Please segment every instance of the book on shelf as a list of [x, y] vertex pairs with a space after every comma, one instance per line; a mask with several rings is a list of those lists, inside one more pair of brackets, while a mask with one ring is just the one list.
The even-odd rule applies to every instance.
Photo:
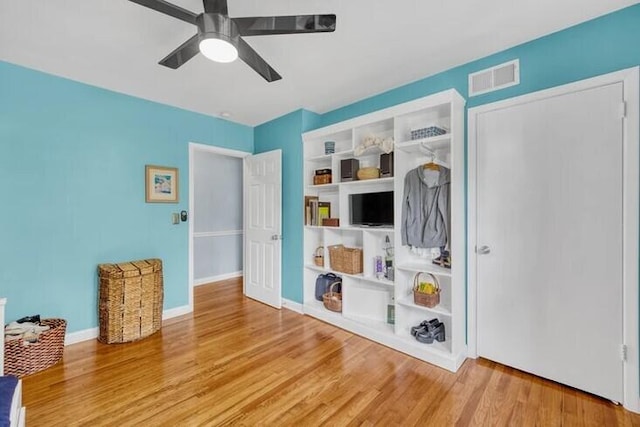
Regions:
[[317, 196], [305, 196], [305, 225], [317, 226], [321, 226], [324, 218], [331, 218], [331, 202], [321, 202]]
[[318, 196], [305, 196], [304, 207], [305, 221], [305, 225], [312, 225], [311, 220], [311, 201], [314, 200], [318, 201]]

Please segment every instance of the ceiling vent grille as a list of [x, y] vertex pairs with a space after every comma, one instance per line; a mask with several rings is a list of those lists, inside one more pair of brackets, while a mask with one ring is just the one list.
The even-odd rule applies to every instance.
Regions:
[[498, 65], [497, 66], [469, 74], [469, 96], [473, 96], [490, 92], [519, 84], [520, 80], [519, 69], [519, 60], [517, 59], [512, 61]]

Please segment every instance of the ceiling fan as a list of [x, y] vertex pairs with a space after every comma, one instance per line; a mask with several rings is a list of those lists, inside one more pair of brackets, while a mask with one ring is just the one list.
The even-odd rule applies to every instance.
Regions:
[[200, 52], [208, 58], [217, 62], [232, 62], [239, 57], [266, 80], [272, 82], [283, 78], [241, 37], [248, 36], [326, 32], [334, 32], [336, 24], [336, 14], [232, 18], [228, 16], [227, 0], [204, 0], [204, 13], [197, 14], [163, 0], [130, 0], [130, 1], [197, 26], [199, 31], [158, 63], [175, 70]]

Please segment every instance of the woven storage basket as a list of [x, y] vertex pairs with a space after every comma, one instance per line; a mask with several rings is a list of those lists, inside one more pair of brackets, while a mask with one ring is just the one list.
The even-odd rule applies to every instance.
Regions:
[[[418, 272], [414, 277], [413, 291], [414, 299], [414, 303], [417, 305], [424, 306], [430, 308], [437, 306], [440, 302], [440, 295], [441, 291], [438, 279], [433, 274], [429, 273], [424, 273]], [[430, 294], [419, 292], [420, 276], [423, 274], [429, 276], [435, 285], [436, 291], [434, 294]]]
[[363, 272], [363, 254], [362, 249], [356, 248], [348, 248], [340, 245], [329, 246], [330, 264], [332, 270], [349, 274], [358, 274]]
[[162, 261], [158, 259], [143, 260], [116, 264], [100, 264], [98, 268], [100, 286], [99, 295], [99, 341], [106, 343], [120, 343], [134, 341], [146, 337], [161, 329], [163, 301], [163, 286]]
[[40, 334], [36, 343], [25, 343], [23, 339], [5, 341], [4, 350], [5, 354], [4, 371], [4, 375], [13, 375], [20, 378], [43, 370], [55, 364], [62, 359], [63, 355], [66, 329], [67, 322], [63, 319], [44, 319], [39, 323], [43, 326], [50, 326], [49, 330], [45, 331]]
[[376, 167], [366, 167], [364, 168], [358, 169], [357, 174], [358, 180], [376, 179], [380, 177], [380, 169]]
[[338, 292], [334, 292], [334, 287], [342, 282], [335, 282], [330, 285], [329, 292], [323, 294], [323, 303], [325, 307], [329, 310], [336, 312], [342, 312], [342, 294]]
[[314, 255], [314, 264], [317, 266], [323, 267], [324, 265], [324, 248], [325, 247], [321, 246], [317, 248], [316, 249]]

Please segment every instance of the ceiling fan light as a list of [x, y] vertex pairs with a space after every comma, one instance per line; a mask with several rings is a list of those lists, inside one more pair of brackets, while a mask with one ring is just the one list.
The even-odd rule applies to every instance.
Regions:
[[235, 46], [228, 41], [216, 38], [203, 38], [199, 44], [199, 50], [207, 58], [216, 62], [225, 63], [229, 63], [235, 61], [238, 57], [238, 52]]

